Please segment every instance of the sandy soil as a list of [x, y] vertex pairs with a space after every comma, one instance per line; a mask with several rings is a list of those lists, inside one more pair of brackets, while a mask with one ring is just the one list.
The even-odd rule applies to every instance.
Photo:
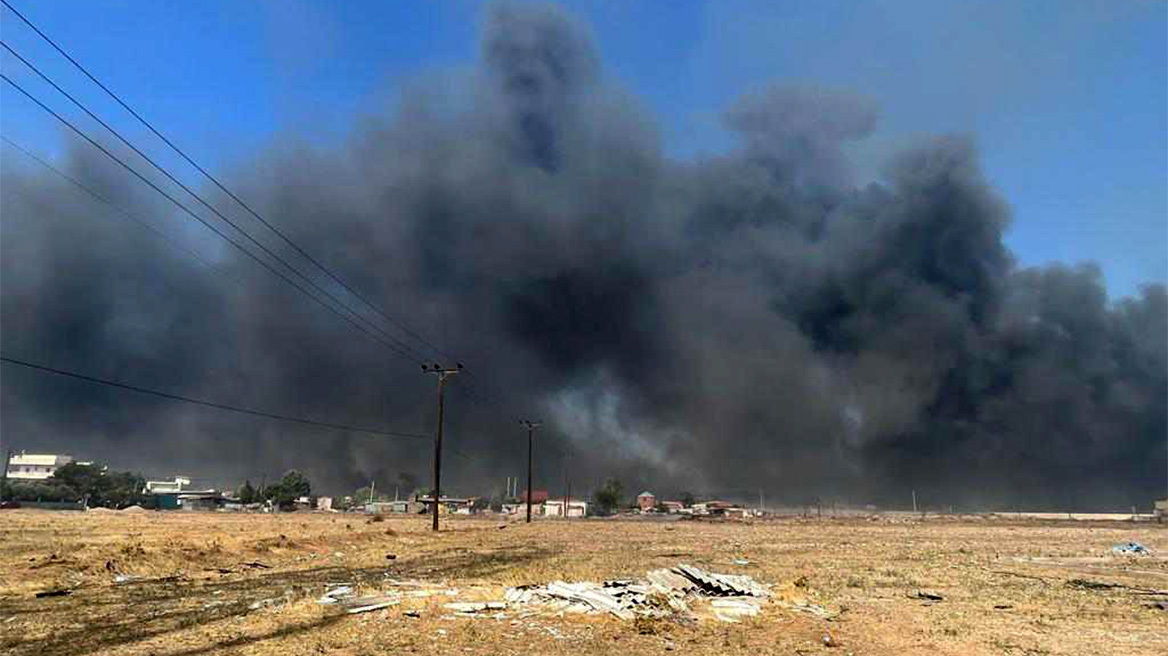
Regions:
[[[1160, 554], [1168, 554], [1168, 527], [1147, 524], [932, 517], [925, 520], [898, 517], [727, 522], [614, 520], [505, 522], [494, 519], [448, 519], [442, 532], [432, 535], [424, 518], [400, 517], [372, 523], [365, 516], [329, 514], [242, 515], [201, 513], [81, 513], [18, 510], [0, 512], [0, 652], [13, 655], [128, 654], [171, 656], [205, 654], [729, 654], [1168, 654], [1168, 610], [1156, 608], [1154, 590], [1168, 590], [1168, 558], [1112, 556], [1111, 545], [1136, 539]], [[442, 605], [451, 601], [499, 599], [505, 586], [525, 583], [639, 577], [647, 570], [683, 562], [718, 572], [748, 574], [783, 591], [796, 590], [834, 615], [828, 620], [774, 602], [759, 616], [734, 625], [706, 619], [695, 623], [629, 622], [606, 616], [581, 615], [520, 617], [521, 610], [509, 609], [503, 619], [454, 617]], [[354, 615], [314, 602], [332, 583], [352, 582], [364, 593], [382, 592], [401, 580], [419, 581], [422, 588], [457, 589], [457, 596], [419, 596], [387, 609]], [[923, 590], [943, 596], [939, 602], [914, 597]], [[37, 598], [36, 592], [71, 590], [67, 595]]]

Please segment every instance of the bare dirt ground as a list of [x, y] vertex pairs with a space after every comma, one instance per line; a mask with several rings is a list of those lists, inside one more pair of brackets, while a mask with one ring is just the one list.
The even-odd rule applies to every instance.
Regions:
[[[520, 523], [486, 519], [446, 519], [443, 532], [432, 535], [426, 519], [406, 516], [373, 523], [364, 516], [329, 514], [242, 515], [203, 513], [83, 513], [20, 510], [0, 512], [0, 652], [13, 655], [116, 654], [171, 656], [206, 654], [700, 654], [1168, 654], [1168, 613], [1147, 590], [1168, 590], [1168, 528], [1147, 524], [966, 518], [793, 519], [743, 522], [599, 520]], [[631, 622], [600, 615], [523, 615], [510, 607], [502, 618], [453, 617], [442, 605], [453, 601], [500, 599], [505, 586], [527, 583], [641, 577], [648, 570], [685, 562], [717, 572], [749, 575], [778, 589], [794, 590], [832, 612], [828, 620], [773, 601], [758, 616], [734, 625], [706, 619], [695, 623]], [[368, 593], [384, 592], [389, 582], [404, 580], [458, 589], [457, 596], [419, 596], [382, 610], [353, 615], [315, 601], [331, 584], [347, 582]], [[1137, 557], [1112, 556], [1112, 544], [1139, 540], [1158, 555]], [[71, 590], [68, 595], [37, 597], [36, 592]], [[942, 596], [940, 601], [915, 597], [922, 590]]]

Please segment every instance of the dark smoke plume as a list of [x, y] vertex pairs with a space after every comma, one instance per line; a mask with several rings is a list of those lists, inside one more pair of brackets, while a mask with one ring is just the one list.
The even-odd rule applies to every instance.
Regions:
[[[911, 488], [935, 504], [1088, 508], [1141, 504], [1164, 493], [1168, 420], [1168, 295], [1162, 285], [1147, 286], [1139, 297], [1110, 301], [1094, 265], [1019, 268], [1002, 242], [1011, 212], [982, 176], [974, 143], [961, 136], [944, 136], [893, 157], [879, 183], [856, 187], [845, 148], [873, 131], [878, 113], [869, 101], [831, 90], [771, 88], [740, 100], [724, 116], [740, 145], [721, 156], [685, 163], [664, 158], [652, 119], [629, 95], [607, 83], [587, 31], [554, 8], [499, 4], [488, 10], [472, 92], [454, 97], [439, 75], [407, 86], [394, 110], [372, 113], [341, 149], [315, 149], [289, 137], [224, 176], [240, 195], [383, 308], [466, 361], [473, 372], [451, 385], [449, 431], [448, 490], [485, 493], [521, 470], [525, 435], [514, 419], [534, 415], [546, 420], [538, 452], [540, 486], [559, 490], [566, 474], [579, 494], [607, 475], [667, 493], [687, 490], [799, 503], [814, 497], [902, 503]], [[182, 224], [180, 216], [87, 147], [68, 141], [67, 171], [204, 254], [221, 271], [210, 271], [8, 151], [3, 159], [2, 350], [9, 355], [179, 393], [328, 420], [421, 432], [433, 429], [435, 382], [220, 243]], [[429, 444], [311, 429], [149, 399], [5, 366], [2, 387], [4, 443], [17, 448], [61, 450], [158, 475], [190, 472], [221, 483], [302, 467], [319, 486], [339, 493], [376, 478], [383, 486], [405, 471], [426, 477]], [[246, 216], [208, 188], [207, 195], [251, 228]], [[431, 360], [438, 355], [396, 330]]]

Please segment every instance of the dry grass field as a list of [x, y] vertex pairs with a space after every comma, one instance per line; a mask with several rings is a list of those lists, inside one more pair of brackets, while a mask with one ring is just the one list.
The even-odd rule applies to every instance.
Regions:
[[[433, 535], [423, 517], [370, 519], [359, 515], [321, 514], [246, 515], [198, 513], [78, 513], [17, 510], [0, 512], [0, 652], [13, 655], [114, 654], [177, 656], [212, 654], [677, 654], [1168, 654], [1168, 615], [1145, 590], [1168, 590], [1167, 529], [1151, 524], [957, 518], [792, 519], [750, 522], [598, 520], [521, 523], [472, 518], [446, 520], [443, 531]], [[733, 625], [706, 618], [691, 623], [623, 621], [611, 616], [536, 614], [510, 607], [503, 617], [455, 617], [442, 605], [454, 601], [500, 599], [505, 586], [527, 583], [638, 577], [648, 570], [684, 562], [722, 573], [748, 574], [780, 592], [759, 616]], [[395, 607], [353, 615], [315, 601], [332, 583], [351, 582], [362, 592], [383, 592], [397, 580], [457, 593], [407, 598]], [[1113, 543], [1141, 541], [1158, 555], [1122, 558], [1109, 552]], [[781, 602], [794, 594], [827, 608], [832, 617], [822, 618]], [[922, 590], [942, 596], [938, 602], [915, 597]], [[36, 597], [50, 590], [72, 590], [68, 595]]]

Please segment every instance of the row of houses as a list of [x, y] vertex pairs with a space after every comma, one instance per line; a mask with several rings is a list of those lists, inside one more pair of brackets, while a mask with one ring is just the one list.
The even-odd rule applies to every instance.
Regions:
[[643, 513], [664, 512], [670, 514], [682, 514], [704, 516], [720, 516], [741, 518], [748, 516], [752, 512], [740, 504], [718, 500], [713, 500], [694, 503], [688, 507], [684, 502], [672, 500], [659, 501], [655, 495], [647, 490], [637, 496], [636, 503], [638, 510]]
[[[532, 491], [532, 505], [533, 515], [547, 517], [585, 517], [588, 511], [588, 503], [580, 500], [549, 499], [547, 491]], [[433, 497], [419, 495], [407, 500], [381, 501], [370, 502], [364, 505], [365, 512], [371, 514], [420, 514], [432, 512]], [[439, 497], [439, 514], [468, 515], [477, 514], [483, 511], [480, 497], [457, 498], [453, 497]], [[520, 501], [502, 504], [501, 513], [511, 515], [526, 513], [526, 494], [519, 496]]]
[[[152, 497], [156, 508], [166, 510], [241, 510], [264, 509], [265, 504], [251, 504], [247, 508], [238, 500], [218, 490], [192, 488], [190, 477], [177, 476], [170, 480], [147, 481], [144, 492]], [[58, 468], [70, 463], [87, 465], [93, 463], [77, 461], [69, 454], [30, 454], [23, 451], [10, 457], [5, 474], [11, 480], [40, 481], [50, 478]], [[714, 500], [686, 506], [682, 501], [660, 500], [650, 492], [646, 491], [636, 497], [637, 508], [643, 513], [662, 512], [677, 514], [745, 516], [746, 509], [737, 504]], [[544, 517], [583, 517], [588, 515], [588, 502], [576, 499], [552, 499], [546, 490], [532, 490], [533, 515]], [[417, 496], [412, 499], [366, 503], [363, 508], [368, 513], [416, 514], [428, 512], [434, 502], [431, 497]], [[440, 497], [439, 508], [443, 514], [468, 515], [477, 513], [481, 506], [479, 497]], [[298, 509], [332, 510], [332, 499], [328, 497], [304, 497], [294, 502]], [[525, 489], [501, 508], [503, 514], [525, 514], [527, 493]]]

